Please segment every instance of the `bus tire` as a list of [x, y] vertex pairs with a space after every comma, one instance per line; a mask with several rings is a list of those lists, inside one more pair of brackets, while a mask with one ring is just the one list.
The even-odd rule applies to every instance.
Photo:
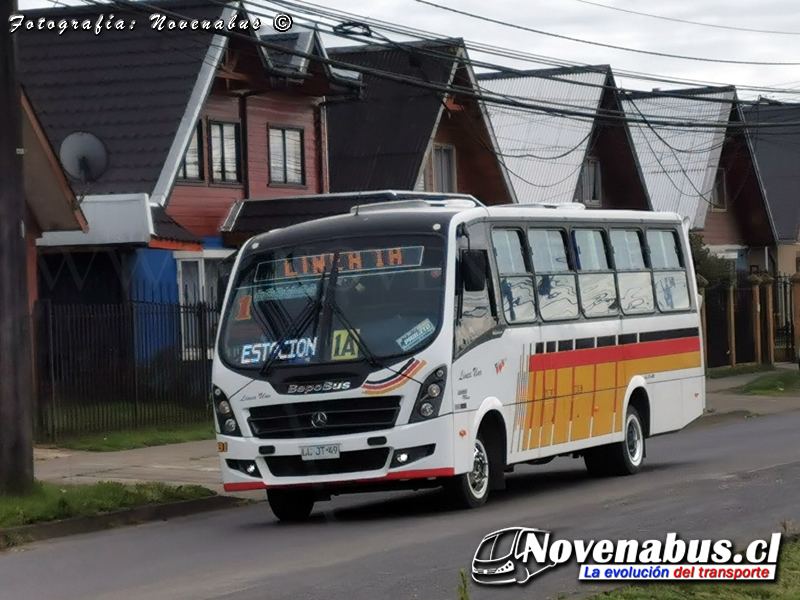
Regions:
[[623, 476], [636, 474], [640, 471], [645, 453], [645, 441], [644, 430], [639, 413], [635, 407], [629, 406], [624, 425], [625, 436], [624, 441], [588, 450], [584, 455], [584, 462], [591, 476], [599, 477], [610, 476]]
[[301, 522], [307, 520], [313, 509], [316, 498], [313, 492], [309, 490], [275, 489], [267, 490], [267, 496], [268, 502], [273, 513], [280, 521], [293, 522]]
[[483, 506], [487, 501], [489, 494], [490, 472], [490, 458], [487, 444], [484, 438], [483, 432], [479, 432], [475, 442], [473, 457], [473, 469], [469, 472], [453, 477], [447, 484], [445, 488], [453, 507], [464, 509], [473, 509]]

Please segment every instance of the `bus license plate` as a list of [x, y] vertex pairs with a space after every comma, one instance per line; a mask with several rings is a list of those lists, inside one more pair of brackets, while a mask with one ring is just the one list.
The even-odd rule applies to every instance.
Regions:
[[340, 457], [340, 444], [330, 444], [328, 445], [304, 446], [301, 447], [301, 454], [302, 460], [313, 460], [336, 459]]

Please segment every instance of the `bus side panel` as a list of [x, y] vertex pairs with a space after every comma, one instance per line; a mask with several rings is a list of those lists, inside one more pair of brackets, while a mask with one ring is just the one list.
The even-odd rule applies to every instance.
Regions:
[[595, 381], [595, 365], [582, 365], [574, 368], [574, 390], [575, 394], [572, 401], [571, 428], [570, 441], [582, 440], [589, 437], [591, 432], [591, 423], [593, 408], [593, 396]]
[[571, 414], [573, 397], [573, 379], [574, 367], [561, 368], [556, 371], [556, 394], [553, 440], [553, 444], [561, 444], [569, 441], [570, 418]]
[[593, 437], [612, 433], [613, 425], [615, 402], [617, 391], [617, 370], [616, 363], [601, 363], [596, 365], [596, 390], [594, 396], [592, 431]]

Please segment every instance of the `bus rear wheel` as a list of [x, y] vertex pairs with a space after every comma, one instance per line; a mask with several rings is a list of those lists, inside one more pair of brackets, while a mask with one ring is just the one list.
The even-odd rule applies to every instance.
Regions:
[[645, 453], [645, 441], [644, 430], [639, 412], [632, 405], [628, 410], [624, 424], [625, 438], [620, 442], [587, 450], [584, 456], [584, 461], [590, 475], [596, 477], [633, 475], [640, 471]]
[[280, 521], [293, 522], [301, 522], [307, 520], [313, 509], [316, 498], [313, 492], [309, 490], [275, 489], [267, 490], [267, 496], [268, 502], [273, 513]]
[[489, 494], [490, 472], [490, 459], [486, 444], [480, 432], [476, 439], [473, 454], [473, 463], [471, 471], [453, 478], [446, 486], [446, 491], [453, 505], [457, 508], [471, 509], [480, 507], [486, 503]]

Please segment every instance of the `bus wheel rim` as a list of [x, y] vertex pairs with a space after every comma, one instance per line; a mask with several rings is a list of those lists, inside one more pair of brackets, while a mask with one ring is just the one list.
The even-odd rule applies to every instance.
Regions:
[[628, 419], [626, 430], [626, 448], [630, 460], [634, 465], [638, 465], [641, 461], [643, 453], [643, 436], [640, 423], [632, 414]]
[[473, 457], [473, 466], [472, 470], [468, 475], [468, 479], [471, 490], [476, 498], [480, 498], [485, 494], [488, 487], [489, 471], [489, 465], [487, 452], [483, 444], [480, 440], [476, 440]]

